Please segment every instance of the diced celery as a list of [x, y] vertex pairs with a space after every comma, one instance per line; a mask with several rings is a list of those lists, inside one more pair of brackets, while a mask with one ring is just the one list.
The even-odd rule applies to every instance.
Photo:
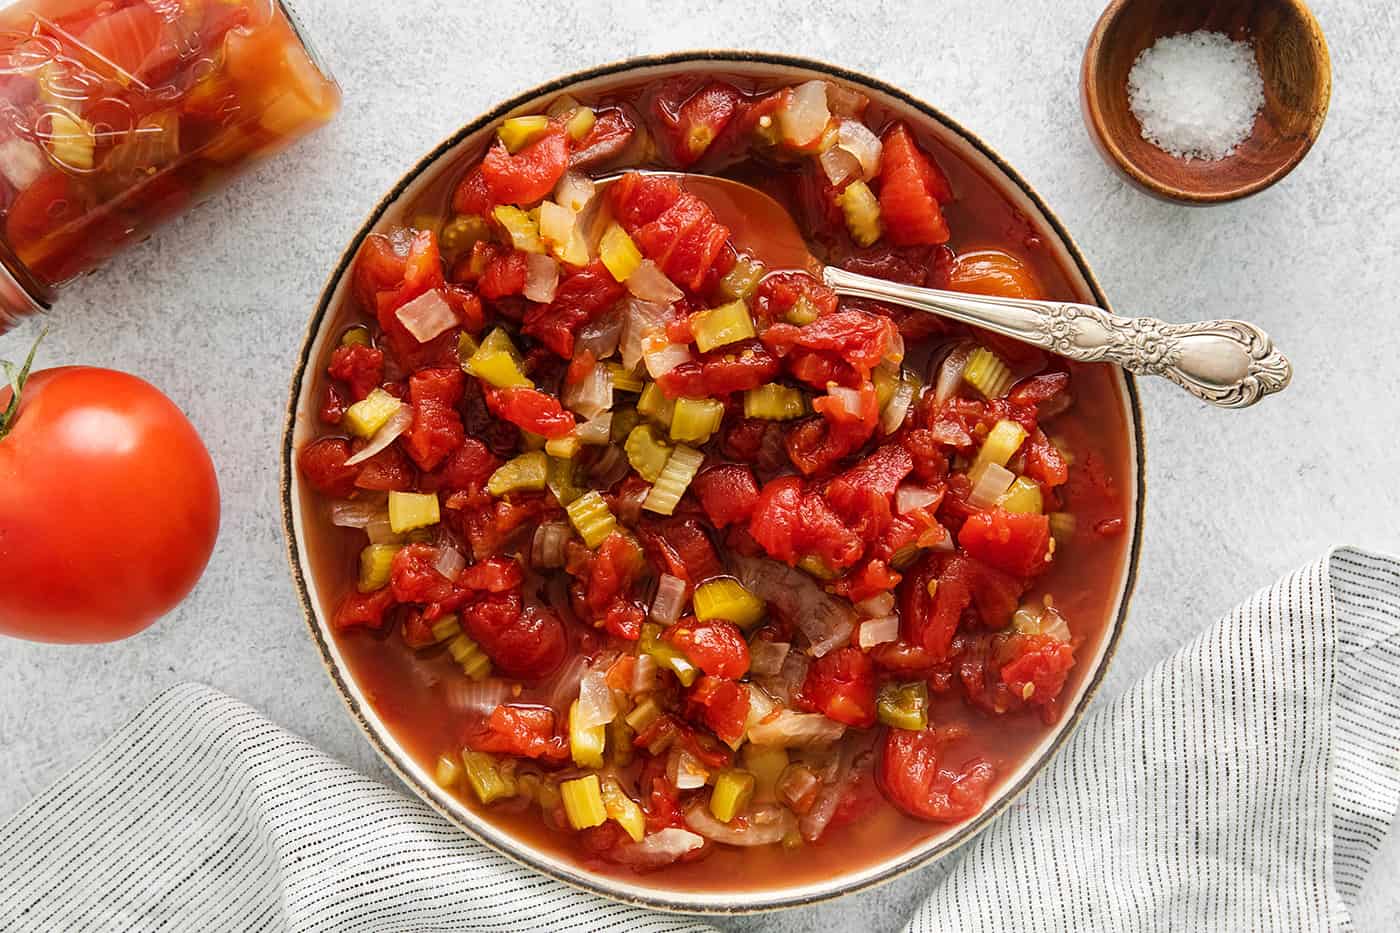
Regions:
[[434, 776], [435, 783], [446, 789], [451, 789], [456, 786], [462, 775], [463, 771], [462, 764], [452, 755], [445, 754], [440, 756], [436, 764]]
[[619, 716], [606, 726], [609, 732], [608, 743], [612, 763], [617, 767], [622, 768], [631, 764], [634, 754], [634, 746], [633, 742], [635, 734], [623, 716]]
[[399, 546], [388, 544], [371, 544], [363, 549], [360, 556], [360, 568], [358, 588], [361, 593], [373, 592], [381, 589], [389, 583], [392, 560], [399, 550]]
[[838, 199], [845, 218], [848, 230], [856, 243], [864, 248], [870, 246], [878, 240], [881, 234], [881, 215], [879, 202], [867, 184], [862, 180], [857, 180], [848, 185]]
[[491, 663], [489, 658], [475, 641], [464, 633], [460, 633], [447, 642], [448, 653], [470, 679], [479, 681], [485, 678], [491, 671]]
[[517, 249], [528, 253], [541, 254], [546, 252], [544, 243], [539, 234], [538, 223], [524, 211], [516, 207], [508, 205], [501, 205], [494, 208], [493, 215], [498, 223], [505, 229], [511, 240], [512, 245]]
[[462, 255], [471, 250], [476, 242], [490, 239], [490, 227], [486, 219], [477, 214], [456, 215], [443, 226], [439, 239], [439, 245], [444, 258], [451, 258]]
[[983, 347], [977, 347], [969, 357], [963, 373], [964, 380], [986, 398], [992, 399], [1004, 396], [1010, 387], [1012, 379], [1010, 370], [1006, 363], [993, 352]]
[[637, 404], [637, 411], [661, 427], [669, 429], [674, 415], [675, 401], [666, 397], [664, 393], [656, 383], [650, 382], [644, 386]]
[[[642, 652], [651, 655], [659, 667], [672, 671], [684, 686], [688, 687], [692, 685], [698, 676], [698, 670], [680, 650], [662, 639], [663, 626], [657, 623], [648, 622], [643, 624], [639, 647]], [[638, 731], [644, 729], [649, 722], [640, 724], [635, 721], [642, 706], [627, 717], [628, 724]], [[649, 699], [647, 702], [655, 709], [655, 703]]]
[[370, 346], [372, 342], [371, 334], [367, 326], [357, 325], [346, 330], [341, 336], [340, 345], [345, 347], [358, 346]]
[[765, 602], [751, 593], [736, 580], [729, 578], [720, 578], [700, 585], [694, 590], [693, 603], [696, 617], [701, 620], [723, 619], [745, 629], [751, 627], [763, 618], [765, 611]]
[[487, 490], [492, 496], [501, 497], [514, 492], [529, 491], [541, 491], [546, 488], [548, 473], [548, 456], [542, 451], [534, 451], [517, 456], [496, 470], [488, 481]]
[[779, 778], [789, 764], [789, 756], [786, 748], [779, 745], [758, 745], [749, 743], [743, 746], [742, 753], [745, 769], [755, 776], [755, 799], [760, 802], [772, 802], [776, 800], [776, 786]]
[[900, 547], [891, 556], [889, 563], [893, 569], [902, 571], [910, 567], [918, 557], [921, 549], [913, 542]]
[[900, 685], [889, 683], [880, 691], [877, 701], [877, 719], [889, 727], [921, 732], [928, 724], [928, 684], [924, 681], [916, 681]]
[[607, 367], [611, 376], [613, 387], [616, 391], [635, 393], [640, 393], [644, 387], [644, 383], [641, 377], [633, 371], [626, 369], [620, 362], [609, 362]]
[[991, 463], [1004, 467], [1029, 436], [1023, 426], [1014, 421], [1004, 419], [998, 421], [989, 432], [968, 472], [970, 476], [976, 473], [986, 464]]
[[592, 108], [585, 106], [579, 106], [565, 124], [565, 128], [567, 133], [573, 141], [578, 142], [584, 139], [591, 131], [596, 121], [596, 113]]
[[724, 403], [715, 399], [695, 399], [683, 398], [676, 401], [670, 432], [671, 440], [699, 444], [705, 443], [720, 426], [725, 412]]
[[549, 456], [547, 468], [547, 486], [560, 504], [566, 507], [588, 491], [577, 484], [575, 477], [575, 465], [572, 460]]
[[505, 119], [498, 129], [498, 135], [508, 151], [513, 154], [519, 151], [546, 131], [549, 125], [549, 117], [542, 115], [531, 115]]
[[797, 564], [798, 568], [806, 572], [810, 575], [820, 580], [827, 581], [834, 580], [839, 575], [818, 555], [806, 555]]
[[456, 613], [440, 617], [432, 626], [431, 630], [435, 641], [439, 643], [445, 642], [455, 637], [461, 633], [460, 618]]
[[566, 506], [566, 512], [576, 531], [587, 547], [595, 549], [615, 530], [617, 523], [606, 502], [597, 490], [591, 490]]
[[581, 440], [575, 432], [562, 437], [547, 439], [544, 449], [549, 456], [566, 460], [574, 458], [577, 454], [581, 446]]
[[899, 367], [883, 363], [873, 371], [871, 376], [877, 398], [877, 406], [883, 411], [893, 397], [900, 381], [900, 372]]
[[419, 528], [429, 527], [438, 524], [441, 518], [438, 497], [434, 492], [426, 494], [392, 491], [388, 494], [388, 510], [391, 530], [397, 535]]
[[669, 445], [657, 437], [655, 428], [651, 425], [639, 425], [630, 432], [624, 446], [630, 465], [649, 483], [655, 483], [664, 470], [670, 458], [671, 450]]
[[585, 768], [601, 768], [603, 764], [603, 757], [606, 741], [606, 728], [604, 724], [588, 727], [581, 726], [578, 722], [578, 701], [574, 701], [570, 708], [569, 719], [569, 732], [571, 756], [577, 766]]
[[570, 824], [575, 830], [581, 830], [600, 825], [608, 818], [606, 807], [602, 796], [599, 778], [595, 773], [577, 779], [563, 782], [560, 787], [564, 808]]
[[691, 329], [697, 346], [701, 352], [708, 352], [718, 347], [754, 337], [756, 333], [751, 315], [745, 301], [737, 300], [722, 306], [693, 314], [690, 319]]
[[515, 796], [517, 789], [513, 779], [503, 773], [493, 755], [468, 749], [463, 751], [462, 757], [468, 783], [481, 803], [490, 804], [497, 800]]
[[625, 718], [626, 724], [637, 733], [651, 725], [661, 714], [661, 710], [654, 698], [648, 697], [634, 708]]
[[731, 300], [746, 300], [753, 294], [766, 271], [762, 263], [743, 253], [737, 259], [731, 271], [721, 278], [719, 284], [720, 293]]
[[744, 400], [744, 415], [748, 418], [783, 421], [801, 417], [805, 410], [804, 398], [801, 390], [777, 384], [767, 384], [746, 392]]
[[686, 445], [678, 445], [671, 455], [643, 505], [643, 509], [662, 515], [671, 516], [703, 463], [704, 455]]
[[616, 409], [613, 414], [610, 436], [611, 443], [623, 442], [641, 421], [640, 417], [634, 408]]
[[803, 295], [795, 303], [785, 315], [785, 320], [789, 323], [799, 326], [804, 326], [813, 322], [819, 317], [819, 312], [815, 305]]
[[720, 771], [716, 777], [709, 803], [710, 812], [719, 821], [728, 823], [747, 807], [753, 796], [756, 784], [755, 776], [745, 771], [736, 769], [725, 769]]
[[366, 439], [370, 438], [376, 433], [399, 411], [403, 403], [397, 398], [380, 388], [375, 388], [364, 399], [352, 405], [345, 411], [343, 422], [348, 430], [354, 435]]
[[632, 239], [620, 225], [614, 222], [605, 231], [599, 245], [599, 257], [617, 282], [624, 282], [636, 271], [643, 259], [642, 254]]
[[1043, 510], [1043, 496], [1039, 484], [1023, 476], [1017, 478], [1009, 489], [998, 501], [998, 506], [1008, 512], [1032, 514], [1041, 514]]
[[615, 778], [609, 777], [601, 781], [601, 792], [608, 818], [615, 820], [636, 843], [643, 839], [646, 829], [645, 815], [641, 807], [624, 792]]

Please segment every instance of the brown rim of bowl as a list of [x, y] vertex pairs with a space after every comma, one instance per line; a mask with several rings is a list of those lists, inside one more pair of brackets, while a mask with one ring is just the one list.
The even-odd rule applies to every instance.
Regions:
[[[1101, 98], [1096, 91], [1096, 82], [1092, 79], [1103, 38], [1108, 28], [1132, 0], [1112, 0], [1097, 21], [1086, 44], [1079, 75], [1081, 97], [1087, 112], [1086, 129], [1118, 168], [1143, 190], [1158, 197], [1183, 204], [1203, 206], [1227, 203], [1254, 195], [1268, 188], [1289, 174], [1312, 149], [1320, 135], [1329, 110], [1332, 85], [1330, 51], [1320, 25], [1305, 2], [1291, 4], [1310, 25], [1310, 34], [1318, 38], [1321, 71], [1327, 82], [1322, 109], [1316, 114], [1308, 140], [1297, 152], [1266, 175], [1233, 189], [1216, 193], [1206, 193], [1184, 189], [1144, 172], [1118, 144], [1112, 133], [1100, 129], [1106, 125]], [[1067, 243], [1079, 260], [1077, 248]]]
[[399, 754], [382, 740], [355, 699], [320, 630], [304, 576], [295, 528], [291, 481], [298, 402], [316, 338], [332, 307], [336, 290], [365, 239], [405, 190], [459, 142], [520, 106], [577, 83], [643, 68], [689, 64], [747, 63], [801, 69], [874, 88], [949, 128], [1005, 174], [1033, 203], [1062, 242], [1100, 307], [1110, 309], [1107, 299], [1079, 249], [1058, 218], [1024, 178], [983, 141], [931, 105], [879, 79], [813, 59], [776, 53], [733, 50], [704, 51], [694, 50], [630, 58], [574, 72], [515, 95], [462, 127], [417, 162], [379, 202], [345, 249], [327, 281], [308, 325], [292, 379], [283, 439], [280, 481], [283, 524], [293, 580], [306, 622], [334, 686], [359, 727], [388, 767], [432, 809], [485, 845], [513, 861], [577, 889], [621, 903], [671, 913], [702, 915], [740, 915], [811, 905], [875, 887], [928, 864], [965, 844], [1020, 796], [1073, 733], [1100, 687], [1121, 638], [1136, 582], [1141, 549], [1145, 499], [1145, 451], [1140, 400], [1133, 375], [1123, 372], [1137, 463], [1134, 535], [1127, 555], [1122, 594], [1102, 658], [1073, 710], [1063, 719], [1059, 731], [1015, 785], [1003, 790], [998, 801], [926, 852], [904, 858], [878, 874], [826, 891], [747, 905], [720, 907], [688, 903], [665, 892], [636, 896], [610, 890], [606, 882], [566, 875], [537, 859], [531, 851], [507, 849], [486, 838], [437, 801], [436, 789], [419, 780]]

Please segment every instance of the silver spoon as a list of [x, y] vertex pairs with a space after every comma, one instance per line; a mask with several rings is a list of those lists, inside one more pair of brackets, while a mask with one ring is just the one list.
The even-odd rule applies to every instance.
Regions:
[[686, 188], [708, 204], [733, 235], [737, 247], [746, 248], [771, 267], [805, 269], [822, 280], [839, 295], [876, 300], [932, 313], [1013, 338], [1075, 361], [1111, 363], [1135, 374], [1165, 377], [1201, 400], [1226, 408], [1245, 408], [1287, 387], [1293, 367], [1264, 330], [1247, 322], [1229, 320], [1174, 324], [1147, 317], [1124, 318], [1094, 306], [1069, 302], [982, 296], [900, 284], [823, 265], [810, 252], [791, 215], [775, 200], [756, 188], [722, 177], [679, 173], [655, 173], [678, 176]]

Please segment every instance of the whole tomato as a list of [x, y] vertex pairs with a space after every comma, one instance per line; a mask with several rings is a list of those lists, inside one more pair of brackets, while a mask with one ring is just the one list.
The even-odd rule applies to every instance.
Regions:
[[0, 571], [0, 633], [43, 642], [90, 643], [118, 640], [141, 631], [179, 603], [193, 589], [212, 553], [219, 525], [219, 492], [212, 460], [192, 425], [174, 404], [150, 384], [125, 373], [89, 367], [64, 367], [15, 378], [23, 390], [16, 405], [12, 387], [0, 390]]

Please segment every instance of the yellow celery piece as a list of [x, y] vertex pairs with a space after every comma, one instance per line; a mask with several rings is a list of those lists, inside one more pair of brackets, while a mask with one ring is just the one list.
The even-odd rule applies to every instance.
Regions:
[[1008, 512], [1028, 514], [1042, 514], [1044, 505], [1042, 493], [1039, 484], [1023, 476], [1015, 480], [1009, 490], [998, 499], [997, 505]]
[[546, 252], [544, 242], [540, 237], [537, 220], [521, 209], [510, 205], [501, 205], [493, 208], [493, 216], [505, 229], [515, 248], [528, 253], [542, 254]]
[[654, 513], [668, 516], [672, 514], [704, 461], [704, 455], [686, 445], [678, 445], [671, 455], [643, 505], [643, 509]]
[[725, 823], [732, 821], [748, 804], [753, 796], [756, 784], [755, 776], [745, 771], [737, 769], [724, 769], [717, 775], [709, 803], [710, 812], [718, 820]]
[[565, 507], [571, 523], [587, 547], [595, 549], [616, 529], [617, 523], [606, 502], [598, 491], [592, 489]]
[[494, 757], [489, 754], [468, 749], [463, 751], [462, 756], [468, 784], [482, 804], [490, 804], [497, 800], [515, 796], [517, 790], [514, 780], [503, 773]]
[[1009, 368], [1003, 360], [991, 351], [983, 347], [977, 347], [969, 357], [963, 373], [964, 380], [986, 398], [990, 399], [1003, 397], [1010, 388], [1012, 376]]
[[863, 180], [858, 180], [849, 184], [838, 198], [849, 231], [854, 241], [862, 247], [872, 246], [880, 237], [882, 232], [880, 206], [873, 192]]
[[476, 681], [484, 679], [491, 671], [491, 661], [478, 644], [465, 633], [459, 633], [447, 642], [448, 653], [470, 679]]
[[643, 256], [633, 240], [619, 224], [612, 222], [604, 233], [599, 245], [599, 257], [617, 282], [625, 282], [635, 272], [642, 262]]
[[701, 444], [705, 443], [720, 426], [724, 415], [724, 404], [716, 399], [695, 399], [683, 398], [676, 401], [670, 432], [670, 436], [673, 441]]
[[585, 106], [578, 106], [565, 124], [565, 131], [573, 141], [578, 142], [584, 139], [593, 128], [596, 122], [596, 113], [592, 108]]
[[767, 384], [746, 392], [744, 400], [744, 413], [746, 418], [782, 421], [801, 417], [805, 411], [804, 397], [800, 390], [777, 384]]
[[690, 323], [697, 347], [704, 352], [739, 341], [752, 338], [756, 335], [754, 324], [746, 303], [740, 299], [721, 306], [691, 315]]
[[671, 448], [666, 442], [657, 437], [655, 428], [650, 424], [636, 426], [629, 434], [624, 445], [624, 449], [630, 464], [646, 482], [653, 483], [659, 479], [670, 458]]
[[603, 758], [606, 742], [606, 725], [599, 725], [585, 728], [578, 724], [579, 701], [574, 701], [570, 707], [569, 718], [569, 730], [571, 757], [575, 765], [584, 768], [602, 768]]
[[872, 372], [872, 380], [877, 396], [877, 406], [882, 412], [895, 394], [900, 382], [901, 374], [898, 367], [890, 367], [883, 363]]
[[664, 428], [669, 429], [674, 415], [676, 400], [669, 399], [655, 382], [648, 382], [643, 388], [637, 404], [637, 411], [655, 423]]
[[632, 763], [634, 755], [634, 748], [633, 741], [635, 733], [627, 723], [624, 717], [619, 715], [613, 722], [608, 725], [610, 757], [614, 766], [621, 768], [626, 767]]
[[573, 460], [549, 455], [547, 470], [547, 486], [561, 505], [567, 506], [583, 495], [587, 490], [578, 485], [575, 478]]
[[547, 439], [544, 450], [551, 457], [569, 460], [574, 458], [580, 450], [581, 442], [577, 434], [572, 433], [563, 437]]
[[755, 797], [759, 802], [771, 802], [776, 799], [776, 785], [781, 775], [791, 762], [786, 748], [778, 745], [757, 745], [750, 743], [744, 746], [741, 752], [745, 769], [756, 778]]
[[927, 682], [917, 681], [904, 684], [888, 684], [880, 691], [877, 701], [877, 717], [879, 722], [892, 728], [921, 732], [928, 724], [928, 693]]
[[746, 255], [740, 255], [731, 271], [721, 278], [719, 285], [720, 293], [732, 300], [746, 300], [753, 294], [766, 271], [762, 263]]
[[577, 831], [600, 825], [608, 818], [606, 807], [602, 796], [599, 778], [595, 773], [577, 779], [563, 782], [560, 786], [563, 803], [570, 825]]
[[661, 711], [656, 701], [649, 697], [637, 705], [625, 718], [626, 724], [635, 731], [639, 732], [653, 723], [661, 715]]
[[608, 818], [613, 819], [625, 830], [634, 842], [640, 842], [645, 836], [645, 815], [640, 805], [627, 796], [615, 778], [608, 777], [601, 780], [601, 792]]
[[[652, 656], [659, 667], [672, 671], [683, 686], [690, 687], [698, 676], [698, 670], [685, 654], [674, 646], [662, 640], [663, 625], [649, 622], [643, 624], [639, 647], [641, 651]], [[633, 721], [636, 711], [628, 718], [628, 724], [639, 731], [646, 727]]]
[[505, 119], [498, 129], [498, 135], [508, 151], [513, 154], [518, 152], [545, 132], [549, 125], [549, 118], [544, 115], [531, 115]]
[[465, 372], [467, 363], [480, 350], [480, 345], [474, 336], [462, 330], [459, 334], [457, 352], [459, 363]]
[[693, 603], [696, 617], [701, 620], [722, 619], [746, 629], [754, 625], [763, 618], [765, 611], [765, 602], [751, 593], [737, 581], [726, 577], [702, 584], [695, 589]]
[[340, 345], [345, 347], [360, 346], [370, 346], [372, 342], [370, 331], [366, 326], [358, 325], [346, 330], [341, 336]]
[[473, 214], [455, 216], [444, 224], [439, 239], [440, 248], [445, 255], [450, 256], [460, 255], [471, 249], [477, 241], [490, 239], [490, 227], [484, 217]]
[[523, 387], [533, 387], [534, 383], [524, 374], [521, 366], [522, 358], [507, 333], [499, 327], [492, 330], [482, 341], [478, 349], [467, 361], [463, 367], [467, 373], [483, 380], [498, 388]]
[[54, 159], [68, 168], [84, 171], [91, 170], [94, 165], [95, 141], [91, 127], [85, 120], [57, 110], [50, 115], [49, 147]]
[[971, 477], [990, 462], [1004, 467], [1029, 436], [1019, 423], [1003, 418], [995, 424], [984, 441], [968, 473]]
[[368, 439], [378, 432], [401, 408], [403, 403], [397, 398], [380, 388], [376, 388], [364, 399], [352, 405], [346, 410], [343, 421], [347, 429], [357, 437]]
[[440, 643], [445, 642], [461, 634], [460, 617], [455, 613], [440, 617], [431, 627], [431, 631], [435, 640]]
[[545, 489], [548, 476], [548, 456], [542, 451], [532, 451], [513, 458], [494, 472], [488, 481], [487, 490], [492, 496], [501, 497], [514, 492], [529, 491], [541, 491]]
[[1077, 518], [1073, 513], [1065, 512], [1054, 512], [1049, 514], [1048, 518], [1051, 535], [1055, 540], [1058, 547], [1062, 547], [1073, 538], [1077, 529]]
[[634, 428], [642, 421], [635, 408], [623, 408], [614, 410], [613, 415], [610, 440], [613, 444], [624, 442]]
[[441, 519], [438, 497], [435, 493], [415, 493], [391, 491], [388, 496], [388, 509], [391, 531], [398, 534], [438, 524]]
[[462, 765], [454, 756], [443, 754], [439, 758], [436, 764], [434, 776], [435, 783], [447, 790], [455, 787], [462, 776], [463, 770]]
[[621, 363], [616, 361], [606, 364], [611, 376], [613, 388], [618, 391], [633, 393], [640, 393], [644, 388], [644, 382], [640, 376], [634, 372], [625, 368]]
[[372, 544], [361, 550], [358, 584], [359, 593], [368, 593], [380, 590], [389, 583], [392, 560], [399, 550], [399, 546], [390, 544]]

